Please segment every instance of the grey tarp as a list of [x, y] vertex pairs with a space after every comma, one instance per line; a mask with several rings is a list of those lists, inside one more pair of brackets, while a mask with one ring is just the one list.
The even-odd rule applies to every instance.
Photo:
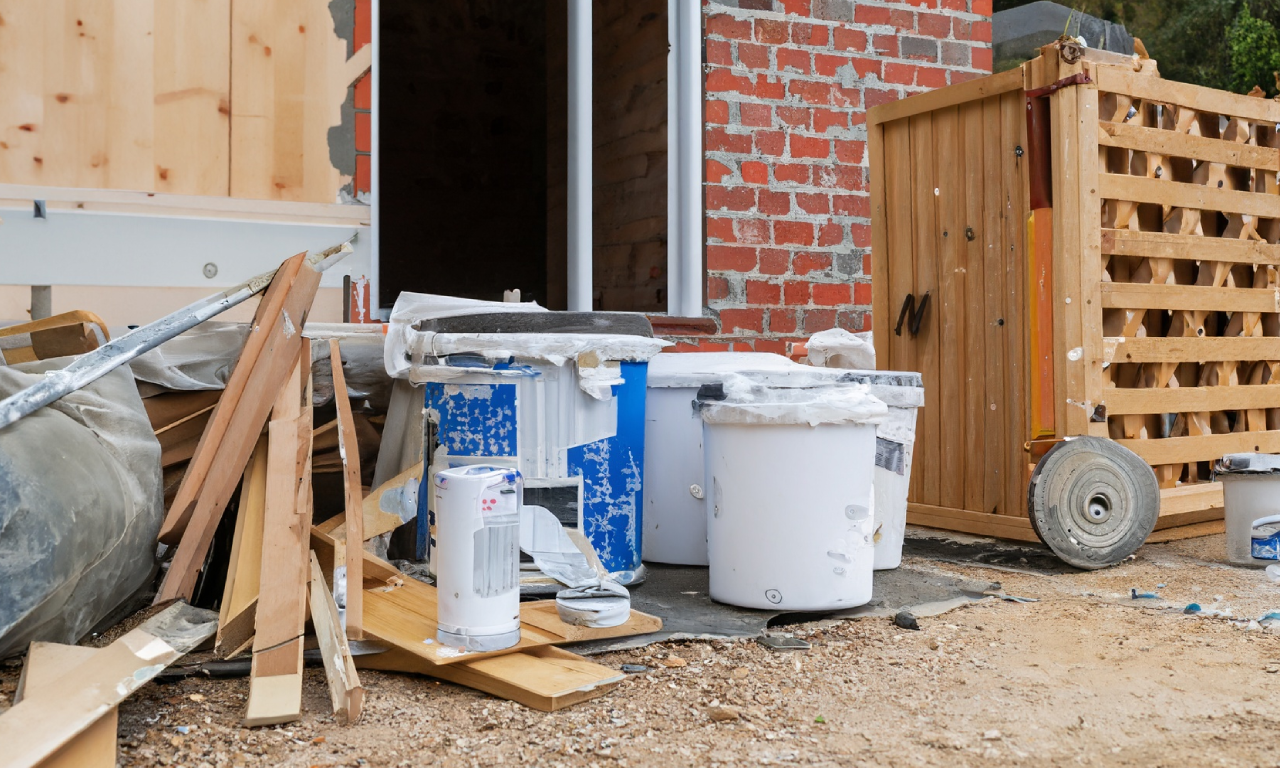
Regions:
[[[155, 562], [156, 540], [163, 513], [159, 442], [155, 438], [129, 367], [123, 365], [100, 379], [0, 431], [0, 659], [23, 651], [32, 640], [74, 643], [152, 578]], [[0, 398], [20, 391], [71, 360], [67, 358], [0, 368]]]

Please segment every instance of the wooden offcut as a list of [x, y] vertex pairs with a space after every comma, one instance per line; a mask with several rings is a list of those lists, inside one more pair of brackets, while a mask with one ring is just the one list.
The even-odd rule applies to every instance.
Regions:
[[343, 632], [337, 606], [324, 578], [319, 562], [313, 551], [310, 555], [310, 567], [309, 602], [313, 625], [329, 685], [331, 701], [334, 713], [344, 724], [351, 724], [359, 720], [363, 698], [363, 689], [345, 636]]
[[253, 637], [261, 572], [268, 461], [267, 435], [263, 435], [259, 440], [241, 485], [239, 506], [220, 608], [218, 632], [214, 650], [221, 656], [230, 657], [244, 650]]
[[[1222, 493], [1211, 481], [1211, 462], [1230, 452], [1280, 453], [1280, 330], [1272, 320], [1280, 310], [1280, 198], [1277, 194], [1279, 103], [1161, 79], [1156, 64], [1089, 50], [1068, 63], [1054, 44], [1015, 70], [872, 108], [868, 116], [872, 220], [875, 338], [880, 368], [922, 371], [927, 402], [918, 415], [908, 520], [916, 524], [1023, 540], [1035, 540], [1026, 517], [1026, 485], [1035, 462], [1030, 447], [1084, 434], [1116, 440], [1152, 465], [1162, 490], [1159, 539], [1206, 533], [1222, 514]], [[1036, 212], [1036, 240], [1029, 242], [1028, 177], [1032, 152], [1048, 152], [1052, 206]], [[1026, 133], [1027, 94], [1049, 100], [1051, 137], [1048, 147], [1031, 146]], [[927, 293], [932, 303], [917, 336], [894, 331], [904, 298]]]
[[346, 590], [346, 637], [358, 640], [363, 638], [363, 579], [362, 572], [363, 524], [364, 520], [359, 451], [351, 406], [342, 366], [340, 347], [337, 339], [329, 339], [329, 347], [340, 454], [344, 472], [345, 511], [344, 540], [349, 543], [345, 551], [346, 582], [353, 587]]
[[[102, 716], [39, 763], [40, 768], [114, 768], [116, 764], [116, 739], [118, 720], [118, 709], [112, 706]], [[33, 642], [28, 651], [14, 696], [14, 704], [20, 703], [28, 691], [40, 691], [53, 683], [66, 668], [82, 664], [96, 654], [95, 648], [53, 643]]]

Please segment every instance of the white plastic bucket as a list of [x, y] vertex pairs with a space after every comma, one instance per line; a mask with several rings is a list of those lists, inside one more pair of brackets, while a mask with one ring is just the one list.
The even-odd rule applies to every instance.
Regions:
[[719, 404], [703, 410], [710, 593], [717, 601], [750, 608], [807, 611], [844, 609], [863, 605], [871, 599], [873, 566], [872, 474], [875, 456], [875, 422], [884, 417], [886, 407], [858, 385], [826, 387], [789, 395], [801, 397], [808, 393], [815, 399], [810, 403]]
[[1266, 566], [1280, 563], [1280, 474], [1270, 473], [1220, 474], [1223, 485], [1227, 556], [1230, 562], [1241, 565]]

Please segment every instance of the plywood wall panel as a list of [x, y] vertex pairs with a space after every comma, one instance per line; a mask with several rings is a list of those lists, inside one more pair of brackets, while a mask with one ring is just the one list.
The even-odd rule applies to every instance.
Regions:
[[162, 193], [225, 196], [230, 193], [230, 36], [231, 0], [164, 0], [155, 7], [155, 127], [154, 190]]

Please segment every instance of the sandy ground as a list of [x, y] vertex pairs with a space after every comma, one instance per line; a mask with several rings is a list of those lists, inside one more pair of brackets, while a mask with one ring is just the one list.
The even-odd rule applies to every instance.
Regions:
[[[248, 681], [196, 681], [146, 686], [120, 707], [121, 765], [416, 766], [420, 765], [709, 766], [794, 764], [844, 766], [1066, 765], [1241, 766], [1280, 765], [1275, 743], [1280, 726], [1280, 635], [1244, 621], [1183, 615], [1190, 601], [1246, 619], [1280, 608], [1280, 590], [1261, 571], [1224, 565], [1222, 536], [1145, 547], [1134, 560], [1103, 572], [1046, 576], [910, 559], [912, 566], [1002, 583], [1007, 593], [1040, 599], [1032, 604], [987, 600], [920, 622], [921, 631], [906, 631], [883, 619], [801, 624], [784, 629], [813, 643], [807, 652], [771, 652], [753, 641], [670, 643], [596, 658], [605, 665], [644, 664], [650, 671], [631, 676], [610, 695], [549, 715], [445, 683], [396, 674], [362, 673], [367, 692], [364, 718], [357, 726], [339, 727], [330, 717], [322, 670], [307, 671], [304, 720], [287, 726], [247, 730], [240, 727]], [[0, 698], [11, 701], [18, 669], [0, 669]], [[1131, 599], [1129, 589], [1159, 592], [1161, 599]]]

